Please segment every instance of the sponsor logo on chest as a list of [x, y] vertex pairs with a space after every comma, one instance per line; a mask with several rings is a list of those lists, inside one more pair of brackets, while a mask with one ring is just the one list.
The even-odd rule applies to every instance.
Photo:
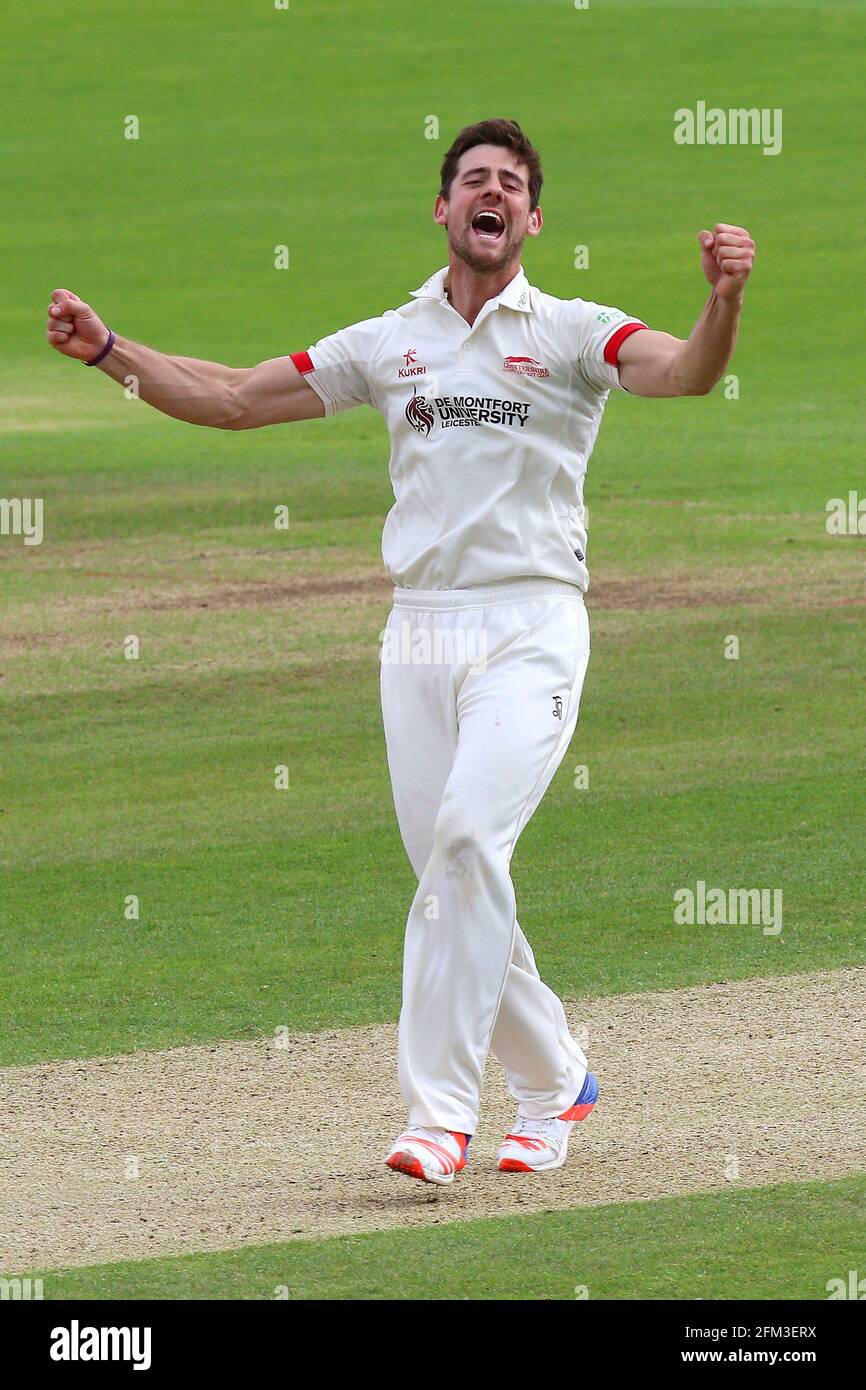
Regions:
[[549, 370], [540, 362], [530, 356], [505, 356], [502, 369], [506, 373], [514, 373], [529, 377], [540, 378], [548, 378], [550, 374]]
[[417, 349], [413, 348], [409, 348], [403, 355], [405, 365], [397, 370], [398, 378], [408, 378], [425, 375], [427, 370], [426, 366], [417, 363]]
[[413, 387], [413, 395], [405, 408], [405, 417], [413, 430], [427, 438], [437, 423], [444, 429], [459, 427], [481, 427], [487, 425], [500, 425], [522, 429], [530, 418], [531, 403], [484, 396], [466, 395], [428, 398], [417, 394], [417, 389]]

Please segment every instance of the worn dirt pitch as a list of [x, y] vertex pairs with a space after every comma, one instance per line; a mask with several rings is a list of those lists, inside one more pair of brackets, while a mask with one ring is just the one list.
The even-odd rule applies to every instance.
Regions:
[[543, 1176], [495, 1173], [492, 1156], [513, 1111], [498, 1062], [488, 1062], [483, 1119], [472, 1145], [470, 1165], [450, 1189], [435, 1189], [385, 1170], [383, 1156], [405, 1119], [395, 1079], [395, 1029], [392, 1025], [298, 1035], [247, 1043], [219, 1043], [117, 1057], [61, 1062], [0, 1070], [0, 1266], [4, 1273], [218, 1249], [305, 1237], [368, 1231], [836, 1176], [866, 1170], [866, 968], [582, 1001], [568, 1006], [572, 1027], [587, 1029], [589, 1059], [601, 1082], [601, 1101], [586, 1123], [576, 1127], [566, 1168]]

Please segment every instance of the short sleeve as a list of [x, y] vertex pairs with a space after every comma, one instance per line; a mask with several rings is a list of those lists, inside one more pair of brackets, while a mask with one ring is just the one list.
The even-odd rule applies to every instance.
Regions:
[[324, 403], [326, 417], [358, 405], [375, 405], [370, 380], [370, 368], [374, 354], [374, 347], [382, 321], [380, 317], [359, 322], [320, 339], [305, 352], [291, 354], [292, 360], [306, 381], [316, 392]]
[[598, 390], [613, 388], [624, 390], [618, 374], [618, 355], [621, 344], [634, 332], [647, 327], [644, 321], [619, 309], [581, 300], [570, 302], [581, 306], [577, 326], [577, 365], [588, 382]]

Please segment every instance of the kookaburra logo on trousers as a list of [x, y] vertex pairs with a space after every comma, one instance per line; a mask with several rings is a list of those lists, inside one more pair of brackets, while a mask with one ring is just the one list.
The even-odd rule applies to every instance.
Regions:
[[562, 697], [556, 694], [553, 698], [553, 714], [555, 718], [562, 719]]

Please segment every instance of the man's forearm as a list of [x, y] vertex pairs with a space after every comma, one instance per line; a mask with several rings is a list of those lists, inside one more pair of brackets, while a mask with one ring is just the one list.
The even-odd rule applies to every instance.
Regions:
[[190, 423], [218, 428], [232, 428], [236, 413], [233, 388], [237, 370], [221, 364], [192, 358], [169, 356], [118, 335], [112, 349], [97, 368], [116, 381], [131, 388], [138, 397], [165, 414]]
[[735, 348], [742, 305], [742, 296], [732, 299], [720, 299], [713, 290], [691, 334], [677, 354], [673, 366], [674, 377], [683, 394], [706, 394], [720, 380]]

